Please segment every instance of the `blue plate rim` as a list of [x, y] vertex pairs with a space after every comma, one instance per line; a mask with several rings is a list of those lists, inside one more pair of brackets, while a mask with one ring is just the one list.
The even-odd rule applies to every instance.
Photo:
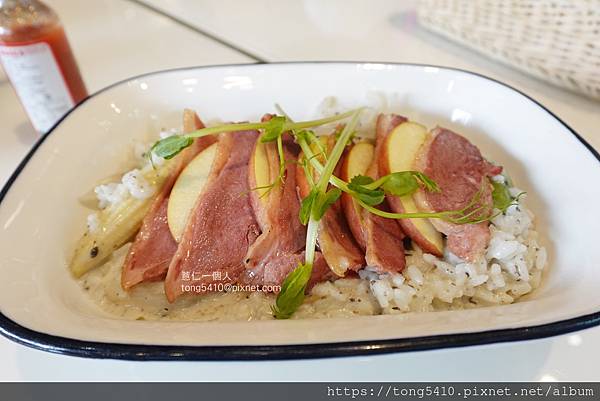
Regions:
[[[305, 344], [246, 346], [235, 345], [229, 346], [175, 346], [109, 343], [80, 340], [47, 334], [26, 328], [15, 322], [0, 312], [0, 334], [16, 343], [47, 352], [80, 357], [146, 361], [169, 361], [174, 360], [185, 361], [200, 360], [213, 361], [236, 360], [279, 360], [354, 356], [450, 348], [537, 339], [559, 335], [600, 325], [600, 311], [570, 319], [535, 326], [478, 332], [380, 340]], [[239, 67], [258, 65], [350, 64], [382, 64], [386, 65], [436, 68], [459, 72], [478, 77], [505, 87], [525, 97], [552, 116], [583, 144], [592, 155], [600, 162], [600, 153], [559, 117], [542, 104], [527, 94], [503, 82], [479, 73], [453, 67], [425, 64], [411, 63], [344, 61], [303, 61], [299, 62], [247, 63], [183, 67], [150, 72], [121, 80], [103, 88], [88, 96], [57, 121], [49, 131], [37, 141], [12, 174], [0, 192], [0, 205], [22, 171], [41, 145], [69, 115], [90, 99], [112, 88], [132, 80], [170, 72], [216, 68]]]

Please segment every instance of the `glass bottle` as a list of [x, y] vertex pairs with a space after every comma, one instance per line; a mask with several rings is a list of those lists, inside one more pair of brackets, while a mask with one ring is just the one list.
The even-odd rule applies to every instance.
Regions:
[[45, 4], [37, 0], [0, 0], [0, 61], [35, 129], [41, 133], [45, 133], [68, 111], [87, 96], [87, 91], [63, 28], [56, 13]]

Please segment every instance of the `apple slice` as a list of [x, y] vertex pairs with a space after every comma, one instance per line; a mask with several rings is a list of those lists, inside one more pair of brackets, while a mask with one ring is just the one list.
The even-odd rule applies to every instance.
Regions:
[[275, 143], [263, 143], [257, 140], [249, 164], [249, 187], [257, 190], [252, 192], [263, 206], [268, 204], [269, 196], [266, 196], [270, 185], [278, 178], [279, 172], [279, 158], [276, 145]]
[[[250, 158], [248, 169], [249, 172], [248, 177], [249, 186], [252, 190], [250, 194], [250, 200], [258, 222], [262, 230], [266, 232], [265, 227], [268, 223], [269, 219], [269, 209], [273, 207], [279, 207], [279, 204], [270, 205], [271, 195], [268, 188], [278, 176], [278, 156], [275, 143], [263, 143], [258, 139], [254, 146], [253, 152]], [[255, 242], [250, 249], [254, 249], [258, 244]]]
[[172, 189], [169, 199], [167, 213], [167, 219], [169, 228], [174, 239], [179, 242], [190, 214], [210, 175], [211, 169], [217, 150], [218, 144], [214, 143], [199, 153], [185, 168], [180, 174]]
[[[375, 149], [374, 145], [368, 142], [359, 142], [351, 147], [344, 159], [341, 172], [341, 178], [348, 182], [354, 177], [358, 175], [365, 175], [371, 164], [374, 156]], [[364, 237], [364, 223], [362, 215], [362, 209], [351, 195], [343, 192], [341, 200], [347, 222], [356, 240], [364, 251], [366, 247], [366, 240]]]
[[[385, 175], [395, 172], [413, 170], [415, 160], [421, 146], [427, 138], [428, 133], [426, 127], [413, 122], [404, 122], [397, 126], [387, 137], [384, 144], [381, 148], [379, 158], [380, 174]], [[439, 256], [443, 256], [443, 241], [442, 236], [428, 219], [400, 219], [400, 224], [407, 235], [424, 251]], [[392, 210], [398, 213], [413, 213], [419, 210], [412, 195], [402, 196], [388, 196], [388, 202]]]

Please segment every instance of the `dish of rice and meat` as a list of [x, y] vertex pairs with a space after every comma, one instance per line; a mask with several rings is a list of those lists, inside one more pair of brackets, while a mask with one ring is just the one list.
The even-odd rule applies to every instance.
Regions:
[[162, 131], [157, 142], [136, 150], [139, 165], [119, 178], [103, 182], [94, 189], [94, 202], [82, 202], [95, 209], [88, 215], [86, 232], [77, 245], [69, 268], [94, 301], [106, 312], [125, 319], [238, 320], [301, 318], [386, 314], [470, 308], [513, 303], [539, 286], [547, 259], [545, 248], [540, 244], [531, 213], [524, 204], [525, 193], [514, 185], [504, 168], [485, 159], [476, 145], [460, 134], [439, 126], [431, 130], [402, 116], [358, 109], [311, 121], [295, 121], [279, 108], [278, 115], [266, 114], [260, 122], [221, 124], [206, 128], [194, 111], [184, 110], [182, 133]]

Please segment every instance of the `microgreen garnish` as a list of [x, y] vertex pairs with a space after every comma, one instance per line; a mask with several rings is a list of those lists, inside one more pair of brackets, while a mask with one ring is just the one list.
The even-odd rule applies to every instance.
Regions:
[[376, 180], [367, 176], [358, 175], [352, 178], [347, 186], [349, 190], [353, 192], [352, 196], [358, 199], [367, 205], [374, 206], [383, 202], [386, 194], [401, 196], [409, 195], [415, 192], [422, 186], [425, 190], [433, 192], [438, 192], [439, 188], [435, 182], [421, 172], [415, 171], [403, 171], [389, 174]]
[[312, 271], [312, 266], [308, 264], [300, 264], [287, 276], [282, 284], [281, 289], [275, 304], [271, 306], [272, 312], [275, 318], [280, 319], [289, 319], [292, 315], [303, 302], [304, 300], [306, 288]]
[[286, 117], [280, 116], [274, 116], [268, 121], [263, 133], [260, 138], [261, 143], [265, 143], [275, 141], [281, 137], [286, 121]]
[[369, 185], [374, 183], [374, 181], [371, 177], [358, 175], [351, 179], [351, 180], [348, 184], [348, 189], [354, 192], [356, 198], [369, 205], [377, 205], [383, 202], [385, 195], [384, 191], [378, 188], [374, 189], [369, 188]]
[[298, 143], [301, 141], [308, 143], [315, 146], [319, 151], [311, 156], [313, 157], [317, 157], [321, 158], [325, 163], [327, 159], [327, 153], [323, 144], [315, 134], [313, 130], [302, 130], [294, 134]]
[[358, 203], [369, 212], [385, 218], [397, 219], [420, 218], [438, 218], [456, 224], [473, 224], [491, 219], [491, 208], [487, 205], [478, 205], [484, 192], [488, 180], [482, 180], [482, 184], [479, 190], [473, 196], [466, 206], [459, 210], [455, 210], [436, 212], [393, 213], [380, 210], [359, 200]]
[[333, 188], [324, 193], [319, 192], [312, 206], [312, 212], [311, 216], [316, 220], [320, 220], [323, 216], [329, 207], [337, 201], [341, 195], [342, 191], [337, 188]]
[[434, 181], [430, 178], [424, 174], [418, 171], [411, 171], [412, 176], [424, 187], [424, 189], [430, 192], [440, 192], [441, 190], [435, 181]]
[[513, 201], [507, 186], [500, 182], [492, 181], [492, 185], [493, 189], [492, 194], [493, 203], [495, 208], [503, 211], [507, 209]]
[[[345, 126], [339, 138], [332, 149], [322, 170], [318, 172], [318, 181], [311, 184], [311, 191], [302, 201], [300, 213], [300, 221], [307, 225], [307, 233], [305, 251], [305, 260], [303, 264], [299, 264], [286, 278], [280, 292], [272, 309], [274, 316], [279, 319], [289, 318], [302, 303], [304, 299], [305, 293], [312, 271], [316, 248], [319, 221], [329, 208], [341, 196], [341, 190], [337, 188], [327, 189], [334, 170], [352, 134], [357, 123], [360, 110], [353, 112], [351, 121]], [[295, 137], [298, 142], [302, 141], [306, 146], [310, 147], [306, 141], [310, 135], [306, 133], [299, 137]], [[308, 160], [316, 159], [312, 151], [304, 155]], [[313, 169], [307, 169], [310, 176]]]
[[[165, 159], [170, 159], [189, 146], [193, 143], [193, 138], [183, 135], [174, 135], [165, 138], [157, 142], [152, 146], [151, 151], [154, 154]], [[152, 154], [149, 154], [150, 159]]]
[[418, 171], [402, 171], [389, 174], [380, 178], [366, 187], [370, 188], [383, 188], [385, 192], [392, 195], [401, 196], [409, 195], [417, 191], [420, 186], [430, 192], [439, 192], [440, 190], [436, 183], [430, 178]]
[[285, 155], [283, 147], [283, 139], [281, 134], [276, 138], [279, 161], [279, 171], [278, 180], [282, 185], [284, 182], [285, 170], [286, 166], [286, 162]]
[[155, 167], [154, 161], [152, 155], [153, 155], [152, 151], [146, 151], [148, 152], [144, 152], [143, 157], [147, 158], [148, 160], [148, 162], [151, 166], [153, 170], [156, 170], [156, 165]]
[[351, 116], [357, 110], [353, 110], [348, 112], [321, 119], [298, 122], [292, 122], [286, 119], [281, 126], [281, 119], [286, 117], [276, 117], [268, 121], [253, 123], [239, 123], [225, 124], [204, 128], [184, 134], [172, 136], [162, 139], [153, 145], [152, 152], [158, 156], [167, 159], [172, 158], [184, 149], [193, 143], [193, 139], [225, 132], [236, 132], [250, 130], [268, 129], [269, 133], [267, 139], [274, 140], [283, 132], [294, 130], [300, 130], [315, 127], [345, 119]]
[[271, 306], [273, 316], [278, 319], [289, 319], [297, 309], [303, 302], [305, 297], [305, 292], [312, 273], [312, 269], [314, 261], [317, 235], [319, 221], [312, 219], [308, 222], [305, 258], [305, 263], [301, 263], [291, 272], [286, 276], [281, 289], [276, 299], [275, 305]]
[[419, 189], [419, 183], [412, 171], [404, 171], [400, 172], [395, 172], [381, 178], [380, 180], [384, 180], [381, 186], [385, 191], [387, 193], [398, 196], [403, 196], [412, 194]]
[[501, 182], [491, 181], [492, 187], [492, 196], [494, 208], [499, 210], [499, 213], [503, 213], [511, 206], [518, 204], [521, 197], [525, 195], [525, 192], [521, 192], [514, 197], [511, 195], [507, 185]]
[[313, 204], [315, 200], [318, 196], [318, 191], [313, 188], [306, 197], [302, 199], [300, 208], [299, 212], [299, 216], [300, 222], [304, 225], [308, 224], [312, 212]]

